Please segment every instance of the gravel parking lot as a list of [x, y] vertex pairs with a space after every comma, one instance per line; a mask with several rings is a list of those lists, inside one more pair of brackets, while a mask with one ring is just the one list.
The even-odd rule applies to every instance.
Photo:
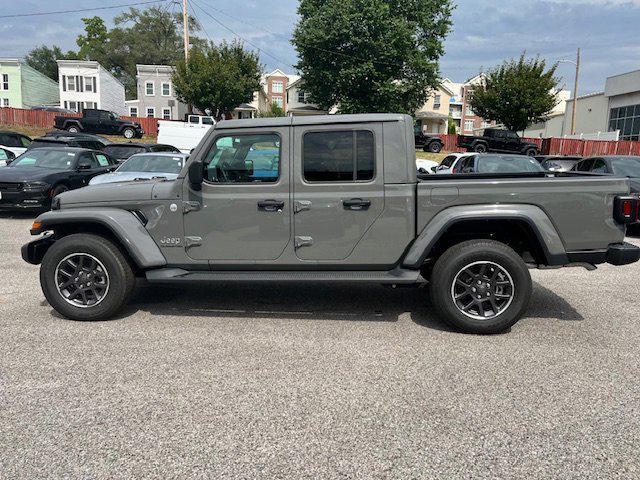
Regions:
[[140, 289], [126, 314], [111, 322], [81, 323], [62, 319], [46, 304], [38, 282], [38, 269], [21, 261], [18, 248], [29, 239], [30, 218], [0, 215], [0, 478], [483, 478], [640, 478], [640, 309], [637, 302], [639, 265], [624, 267], [603, 266], [596, 272], [574, 269], [534, 271], [535, 289], [528, 315], [507, 334], [488, 337], [463, 335], [451, 331], [430, 314], [424, 289], [391, 290], [383, 287], [255, 285]]

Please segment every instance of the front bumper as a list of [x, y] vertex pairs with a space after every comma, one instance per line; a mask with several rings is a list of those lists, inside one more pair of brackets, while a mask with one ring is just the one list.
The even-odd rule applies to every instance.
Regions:
[[49, 233], [29, 242], [21, 247], [21, 256], [25, 262], [36, 265], [40, 264], [46, 252], [55, 241], [52, 233]]
[[0, 210], [48, 210], [51, 205], [51, 199], [47, 191], [28, 192], [22, 191], [2, 191], [0, 199]]
[[626, 265], [640, 261], [640, 247], [634, 245], [626, 242], [608, 245], [610, 246], [605, 250], [573, 252], [566, 253], [571, 263], [586, 263], [596, 265], [606, 263], [617, 266]]

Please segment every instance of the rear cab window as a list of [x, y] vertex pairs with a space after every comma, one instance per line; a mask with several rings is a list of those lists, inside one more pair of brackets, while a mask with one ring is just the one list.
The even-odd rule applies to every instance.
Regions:
[[341, 131], [330, 131], [306, 132], [303, 137], [302, 167], [304, 180], [313, 183], [344, 182], [367, 182], [373, 180], [375, 176], [375, 138], [373, 132], [369, 130], [345, 130]]

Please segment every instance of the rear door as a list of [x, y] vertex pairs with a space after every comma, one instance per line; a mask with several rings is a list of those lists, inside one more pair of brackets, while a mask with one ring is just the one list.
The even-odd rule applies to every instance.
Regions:
[[83, 130], [87, 132], [94, 133], [101, 133], [100, 120], [100, 116], [97, 110], [88, 109], [84, 111], [84, 115], [82, 121]]
[[282, 255], [291, 239], [291, 216], [289, 156], [290, 126], [260, 129], [218, 131], [204, 159], [204, 180], [201, 191], [191, 190], [188, 180], [184, 182], [184, 198], [197, 208], [186, 213], [184, 219], [187, 253], [192, 259], [224, 263], [275, 260]]
[[382, 136], [382, 125], [373, 123], [338, 126], [294, 126], [294, 245], [298, 259], [316, 261], [339, 261], [347, 259], [355, 250], [363, 237], [384, 210], [384, 182]]

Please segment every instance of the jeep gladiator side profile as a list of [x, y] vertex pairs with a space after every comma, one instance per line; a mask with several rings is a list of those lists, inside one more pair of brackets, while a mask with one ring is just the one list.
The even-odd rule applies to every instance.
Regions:
[[65, 130], [71, 133], [85, 133], [102, 134], [121, 135], [128, 139], [140, 138], [144, 135], [144, 131], [139, 123], [128, 120], [122, 120], [116, 113], [104, 110], [92, 109], [84, 109], [82, 113], [82, 117], [58, 116], [54, 117], [54, 128], [61, 130]]
[[562, 173], [438, 175], [417, 179], [412, 118], [393, 114], [359, 115], [294, 117], [222, 121], [212, 128], [196, 148], [175, 181], [154, 180], [90, 186], [54, 197], [51, 211], [37, 217], [30, 232], [40, 237], [22, 247], [22, 257], [29, 263], [40, 264], [41, 287], [50, 305], [65, 317], [80, 320], [109, 319], [129, 300], [137, 275], [152, 283], [213, 282], [358, 282], [403, 285], [428, 284], [431, 301], [441, 319], [464, 332], [499, 333], [517, 322], [526, 310], [533, 286], [528, 268], [608, 263], [621, 266], [640, 259], [640, 248], [624, 243], [626, 224], [637, 221], [638, 199], [629, 195], [628, 178]]
[[459, 148], [464, 148], [469, 152], [485, 153], [489, 152], [500, 153], [514, 153], [532, 156], [538, 155], [538, 146], [534, 143], [525, 141], [520, 138], [517, 133], [510, 131], [492, 128], [486, 128], [481, 136], [473, 136], [459, 135], [457, 143]]

